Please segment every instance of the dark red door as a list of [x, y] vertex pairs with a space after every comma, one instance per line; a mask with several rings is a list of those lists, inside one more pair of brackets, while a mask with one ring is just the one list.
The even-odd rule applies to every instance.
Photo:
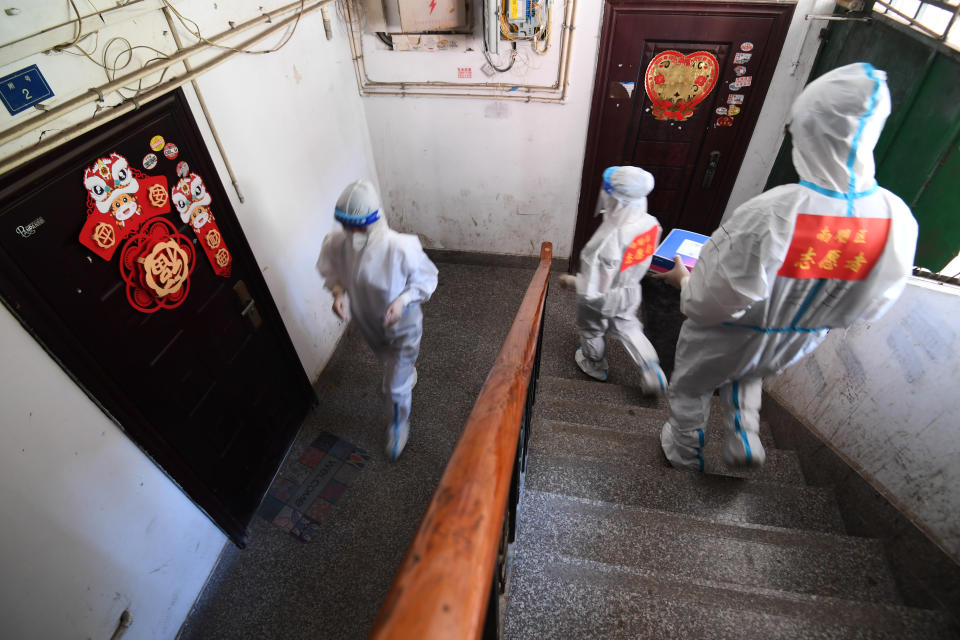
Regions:
[[[139, 109], [0, 179], [0, 294], [9, 308], [79, 383], [236, 543], [243, 544], [249, 522], [287, 450], [314, 395], [183, 97], [179, 91]], [[176, 165], [182, 160], [204, 180], [212, 199], [211, 208], [224, 242], [233, 256], [230, 278], [216, 276], [199, 245], [185, 303], [178, 307], [146, 314], [131, 307], [119, 269], [119, 254], [107, 262], [79, 243], [78, 236], [87, 214], [87, 192], [83, 180], [85, 168], [113, 151], [127, 158], [131, 167], [150, 175], [165, 175], [170, 185], [177, 184]], [[146, 170], [142, 163], [154, 135], [178, 145], [179, 155], [173, 161], [160, 154], [155, 167]], [[194, 233], [173, 210], [164, 217], [196, 245]]]
[[576, 268], [579, 252], [600, 222], [592, 216], [602, 173], [607, 166], [632, 163], [653, 173], [657, 184], [649, 199], [649, 209], [667, 230], [677, 227], [708, 234], [718, 226], [737, 175], [772, 76], [793, 11], [793, 4], [728, 4], [697, 2], [668, 3], [607, 0], [571, 267]]

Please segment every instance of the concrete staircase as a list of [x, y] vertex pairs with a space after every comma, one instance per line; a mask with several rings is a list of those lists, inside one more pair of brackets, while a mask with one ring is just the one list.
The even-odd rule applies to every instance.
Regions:
[[879, 541], [845, 535], [841, 516], [830, 489], [806, 486], [795, 453], [776, 449], [766, 424], [760, 432], [768, 455], [766, 467], [758, 471], [728, 470], [720, 459], [719, 405], [714, 406], [704, 474], [675, 470], [665, 463], [659, 445], [659, 431], [667, 417], [667, 402], [642, 398], [634, 388], [582, 379], [543, 376], [540, 380], [512, 561], [504, 634], [506, 638], [819, 638], [956, 638], [959, 634], [946, 613], [903, 606]]

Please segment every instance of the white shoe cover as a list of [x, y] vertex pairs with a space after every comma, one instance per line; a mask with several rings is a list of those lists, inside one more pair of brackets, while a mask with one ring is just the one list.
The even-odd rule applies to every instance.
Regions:
[[591, 377], [601, 381], [606, 381], [608, 378], [608, 366], [605, 359], [596, 364], [588, 359], [582, 352], [582, 348], [578, 348], [575, 355], [576, 362], [582, 371]]
[[676, 468], [704, 472], [704, 460], [702, 454], [702, 450], [704, 443], [704, 435], [702, 431], [697, 432], [702, 437], [698, 443], [700, 447], [692, 447], [681, 445], [674, 437], [669, 419], [664, 425], [661, 432], [661, 445], [663, 453], [670, 465]]
[[386, 431], [386, 444], [385, 451], [387, 456], [390, 461], [396, 461], [402, 452], [407, 442], [409, 434], [409, 405], [404, 405], [397, 403], [392, 403], [393, 418]]
[[653, 364], [644, 369], [642, 373], [642, 380], [641, 384], [643, 392], [648, 395], [657, 396], [662, 396], [666, 394], [668, 387], [667, 379], [661, 367], [657, 364]]
[[741, 431], [729, 434], [724, 439], [722, 457], [727, 466], [742, 468], [757, 468], [763, 466], [765, 459], [765, 451], [757, 434], [741, 430]]
[[402, 423], [391, 423], [387, 428], [386, 448], [385, 449], [387, 457], [391, 461], [396, 461], [402, 452], [407, 442], [409, 434], [409, 422]]

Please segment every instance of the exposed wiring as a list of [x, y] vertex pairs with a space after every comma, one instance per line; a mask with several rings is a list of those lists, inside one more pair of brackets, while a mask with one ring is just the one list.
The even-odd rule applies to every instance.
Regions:
[[[170, 55], [156, 48], [146, 45], [133, 45], [127, 38], [120, 36], [109, 39], [103, 48], [100, 61], [93, 56], [99, 47], [99, 31], [83, 32], [83, 18], [74, 0], [68, 0], [76, 17], [70, 22], [75, 24], [76, 34], [72, 41], [53, 46], [54, 51], [85, 58], [104, 70], [108, 82], [112, 82], [120, 72], [126, 69], [135, 62], [139, 64], [141, 68], [159, 60], [169, 59]], [[257, 54], [265, 54], [277, 51], [289, 42], [298, 26], [305, 7], [306, 0], [301, 0], [296, 19], [286, 36], [277, 46], [262, 50], [246, 50], [214, 43], [203, 36], [197, 23], [177, 10], [169, 0], [161, 0], [188, 32], [197, 39], [211, 46], [240, 53]], [[158, 81], [144, 85], [144, 78], [139, 79], [135, 86], [124, 86], [115, 90], [122, 99], [135, 100], [140, 94], [164, 82], [170, 66], [161, 71]], [[157, 54], [143, 62], [135, 59], [133, 52], [144, 49]], [[90, 36], [94, 36], [94, 45], [88, 52], [82, 45]], [[117, 7], [129, 4], [131, 0], [118, 3]], [[115, 50], [119, 44], [120, 48], [112, 57], [110, 52]], [[99, 104], [97, 111], [102, 108]]]
[[[98, 34], [94, 32], [83, 37], [80, 42], [70, 46], [80, 52], [78, 53], [63, 48], [62, 52], [71, 55], [85, 57], [91, 62], [104, 70], [107, 80], [111, 82], [115, 79], [118, 73], [131, 65], [134, 61], [133, 52], [139, 49], [145, 49], [157, 54], [153, 57], [141, 63], [142, 67], [155, 61], [170, 58], [167, 53], [147, 45], [132, 45], [127, 38], [120, 36], [111, 39], [105, 44], [101, 55], [103, 60], [97, 60], [93, 56], [99, 46]], [[147, 86], [143, 86], [143, 79], [139, 80], [135, 87], [127, 86], [118, 88], [117, 91], [122, 98], [135, 97], [144, 91], [163, 82], [169, 68], [162, 70], [159, 80]], [[93, 34], [96, 38], [94, 46], [89, 53], [79, 44]], [[110, 52], [119, 42], [121, 49], [110, 59]], [[123, 90], [133, 93], [133, 96], [125, 96]], [[120, 64], [121, 59], [126, 55], [126, 61]]]
[[[500, 33], [501, 38], [508, 41], [527, 40], [532, 40], [532, 46], [537, 53], [544, 55], [549, 50], [550, 44], [550, 21], [552, 14], [552, 10], [551, 0], [532, 0], [535, 8], [535, 13], [537, 26], [532, 36], [520, 36], [516, 34], [518, 28], [514, 25], [510, 24], [507, 18], [507, 9], [506, 4], [507, 0], [504, 0], [500, 7], [499, 13]], [[546, 30], [547, 47], [541, 51], [537, 49], [537, 41], [541, 39], [544, 32]], [[545, 3], [548, 8], [548, 15], [546, 27], [545, 27], [542, 16], [542, 8]]]
[[[226, 45], [217, 44], [209, 40], [202, 35], [198, 24], [193, 20], [180, 13], [172, 4], [169, 0], [161, 0], [163, 3], [172, 13], [190, 34], [198, 40], [215, 47], [240, 53], [253, 54], [266, 54], [276, 52], [285, 46], [290, 40], [294, 34], [299, 24], [300, 19], [303, 14], [306, 0], [301, 0], [296, 20], [290, 30], [281, 43], [274, 47], [269, 49], [259, 50], [248, 50], [240, 49]], [[193, 25], [193, 29], [187, 24]]]
[[[537, 6], [537, 15], [538, 21], [541, 26], [534, 35], [533, 41], [531, 45], [535, 53], [539, 55], [546, 55], [550, 49], [551, 45], [552, 23], [552, 4], [547, 0], [547, 19], [545, 29], [543, 25], [542, 17], [540, 13], [541, 9], [540, 3]], [[538, 47], [538, 43], [542, 38], [544, 31], [546, 32], [545, 42], [545, 46], [542, 50]]]
[[514, 65], [517, 55], [515, 42], [513, 44], [513, 48], [511, 52], [509, 64], [505, 67], [501, 68], [496, 65], [491, 58], [484, 41], [483, 50], [483, 54], [488, 64], [496, 71], [500, 73], [504, 73], [510, 70]]
[[394, 45], [392, 39], [390, 35], [384, 32], [377, 32], [376, 35], [378, 39], [386, 45], [389, 49], [394, 50]]
[[62, 43], [54, 46], [52, 50], [61, 51], [66, 48], [76, 45], [81, 39], [83, 24], [82, 17], [77, 6], [73, 0], [68, 0], [76, 16], [74, 21], [76, 25], [76, 34], [72, 42]]

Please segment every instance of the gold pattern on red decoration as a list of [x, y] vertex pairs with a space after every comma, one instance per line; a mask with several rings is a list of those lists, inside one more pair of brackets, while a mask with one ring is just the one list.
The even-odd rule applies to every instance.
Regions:
[[189, 257], [179, 245], [176, 240], [172, 238], [166, 241], [155, 244], [147, 256], [141, 259], [144, 267], [146, 285], [159, 297], [163, 297], [180, 290], [189, 275]]
[[115, 151], [106, 156], [98, 158], [83, 172], [83, 184], [87, 194], [87, 216], [79, 235], [79, 242], [94, 254], [105, 260], [111, 260], [115, 251], [127, 237], [133, 234], [149, 219], [165, 214], [170, 211], [166, 176], [148, 176], [130, 166], [126, 158]]
[[220, 232], [211, 209], [212, 199], [201, 176], [194, 173], [189, 173], [173, 186], [170, 192], [170, 200], [180, 215], [182, 221], [191, 226], [216, 274], [222, 277], [230, 277], [231, 254], [227, 250], [226, 243]]
[[212, 249], [216, 249], [221, 243], [222, 238], [218, 230], [212, 229], [206, 233], [205, 239], [207, 246]]
[[160, 216], [146, 222], [141, 229], [127, 240], [120, 252], [120, 273], [126, 285], [127, 298], [133, 308], [144, 313], [153, 313], [161, 309], [173, 309], [184, 303], [190, 288], [190, 275], [195, 265], [195, 249], [190, 240], [176, 230], [172, 223]]
[[865, 218], [798, 214], [791, 243], [784, 262], [778, 272], [779, 276], [802, 279], [817, 278], [855, 281], [865, 279], [883, 253], [889, 232], [890, 220], [882, 218]]
[[154, 184], [149, 186], [147, 193], [151, 204], [155, 207], [164, 207], [168, 202], [169, 196], [166, 188], [159, 184]]
[[109, 224], [105, 222], [98, 223], [92, 232], [92, 239], [97, 246], [103, 249], [107, 249], [113, 246], [116, 242], [116, 236], [113, 227]]
[[636, 236], [624, 253], [620, 270], [621, 272], [634, 265], [643, 262], [652, 256], [655, 250], [660, 230], [660, 226], [655, 226], [642, 234]]
[[717, 84], [719, 73], [719, 63], [714, 55], [703, 50], [686, 55], [677, 51], [670, 50], [660, 52], [650, 62], [645, 73], [645, 87], [647, 95], [653, 104], [652, 112], [655, 119], [664, 120], [685, 121], [693, 115], [695, 107], [711, 93]]

